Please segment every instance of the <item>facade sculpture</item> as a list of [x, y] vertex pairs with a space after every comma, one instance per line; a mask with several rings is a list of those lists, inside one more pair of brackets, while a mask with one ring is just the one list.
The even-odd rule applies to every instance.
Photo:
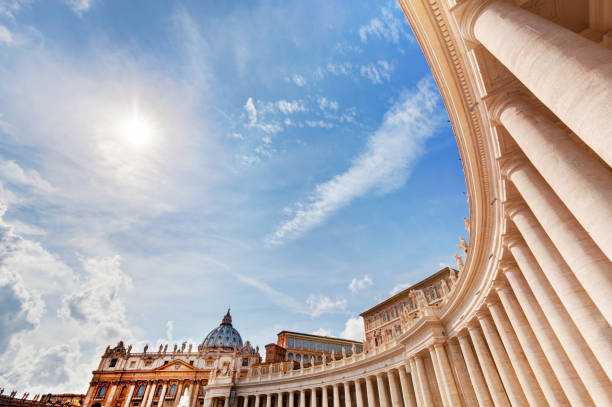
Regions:
[[[456, 257], [458, 271], [450, 268], [403, 294], [403, 308], [388, 300], [363, 313], [366, 339], [364, 352], [333, 353], [331, 360], [305, 367], [303, 359], [263, 375], [247, 365], [261, 362], [259, 354], [224, 325], [194, 353], [179, 351], [135, 354], [127, 352], [123, 344], [107, 349], [84, 401], [84, 407], [175, 407], [177, 394], [189, 393], [190, 406], [290, 407], [561, 406], [612, 406], [612, 162], [612, 9], [607, 1], [543, 0], [519, 1], [489, 0], [399, 0], [431, 68], [447, 108], [465, 170], [470, 216], [465, 222], [470, 241]], [[135, 369], [150, 368], [150, 381], [142, 383], [129, 374], [132, 362]], [[164, 379], [179, 372], [181, 379]], [[114, 376], [112, 364], [123, 371]]]

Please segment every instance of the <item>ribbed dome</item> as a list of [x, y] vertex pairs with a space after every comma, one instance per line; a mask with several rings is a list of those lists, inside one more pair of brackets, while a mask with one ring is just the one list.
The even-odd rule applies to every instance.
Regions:
[[224, 317], [221, 324], [210, 332], [203, 341], [202, 346], [207, 347], [219, 347], [232, 348], [235, 346], [240, 347], [244, 346], [239, 332], [232, 326], [232, 321], [229, 308], [227, 313]]

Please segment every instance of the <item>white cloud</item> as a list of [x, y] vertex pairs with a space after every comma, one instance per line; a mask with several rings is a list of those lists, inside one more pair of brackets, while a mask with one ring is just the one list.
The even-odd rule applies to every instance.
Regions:
[[387, 7], [382, 7], [380, 16], [371, 19], [369, 23], [359, 28], [359, 35], [362, 42], [367, 42], [369, 38], [373, 37], [386, 40], [396, 44], [399, 43], [401, 37], [411, 38], [410, 34], [406, 31], [406, 20], [394, 15], [392, 10]]
[[425, 140], [433, 135], [437, 126], [441, 121], [439, 97], [433, 81], [427, 79], [419, 82], [416, 92], [406, 93], [389, 110], [385, 115], [381, 125], [368, 141], [366, 150], [353, 161], [352, 165], [348, 170], [317, 186], [309, 202], [297, 204], [293, 217], [280, 225], [272, 235], [265, 238], [269, 245], [280, 244], [290, 239], [298, 238], [306, 232], [322, 223], [335, 212], [355, 199], [371, 192], [386, 193], [402, 186], [405, 182], [415, 161], [422, 153]]
[[246, 102], [244, 107], [247, 113], [249, 120], [250, 127], [251, 126], [255, 126], [257, 123], [257, 111], [251, 97], [249, 97]]
[[361, 290], [367, 287], [372, 285], [373, 283], [372, 279], [367, 275], [366, 274], [363, 278], [359, 279], [356, 278], [352, 279], [349, 285], [349, 290], [354, 293], [356, 293]]
[[11, 45], [13, 44], [14, 40], [13, 34], [11, 32], [6, 26], [2, 25], [0, 25], [0, 44]]
[[328, 329], [322, 328], [320, 328], [312, 332], [313, 335], [325, 336], [332, 337], [332, 331]]
[[314, 318], [327, 313], [334, 313], [342, 311], [346, 308], [347, 301], [344, 299], [332, 300], [327, 296], [311, 294], [307, 299], [306, 302], [308, 306], [310, 315]]
[[243, 140], [244, 138], [244, 136], [240, 133], [233, 133], [232, 132], [231, 137], [238, 140]]
[[293, 81], [297, 86], [302, 87], [306, 85], [306, 81], [304, 77], [303, 76], [298, 74], [294, 74], [292, 78]]
[[364, 327], [363, 318], [359, 317], [352, 317], [347, 320], [345, 324], [345, 329], [341, 332], [340, 337], [345, 339], [349, 339], [359, 341], [364, 341], [365, 337], [364, 336]]
[[393, 287], [391, 291], [389, 293], [390, 296], [392, 296], [412, 286], [412, 284], [404, 283], [400, 283]]
[[333, 63], [335, 64], [329, 63], [327, 66], [327, 71], [332, 74], [335, 75], [340, 75], [349, 76], [352, 74], [353, 66], [350, 62], [343, 62], [341, 63]]
[[169, 320], [166, 324], [166, 337], [168, 342], [172, 342], [173, 338], [174, 326], [174, 322], [173, 320]]
[[337, 101], [331, 101], [324, 97], [318, 98], [318, 102], [320, 110], [324, 110], [323, 111], [328, 109], [336, 111], [339, 109], [339, 105]]
[[367, 65], [361, 66], [360, 71], [361, 75], [369, 79], [372, 83], [377, 84], [381, 84], [385, 81], [389, 81], [391, 77], [391, 74], [394, 70], [393, 64], [391, 64], [384, 60], [380, 60], [375, 64], [372, 63]]
[[306, 123], [308, 127], [314, 128], [318, 127], [323, 128], [332, 128], [336, 126], [332, 123], [326, 122], [322, 120], [315, 121], [313, 120], [306, 120]]
[[65, 0], [68, 5], [75, 13], [80, 14], [90, 9], [92, 5], [92, 0]]
[[32, 169], [23, 169], [13, 161], [9, 160], [4, 160], [0, 158], [0, 178], [5, 182], [12, 184], [23, 186], [31, 187], [34, 192], [43, 194], [52, 192], [53, 190], [52, 186], [45, 180], [42, 177], [38, 172]]
[[307, 110], [302, 101], [291, 101], [281, 100], [277, 102], [278, 109], [284, 114], [292, 114], [296, 112], [303, 112], [307, 111]]

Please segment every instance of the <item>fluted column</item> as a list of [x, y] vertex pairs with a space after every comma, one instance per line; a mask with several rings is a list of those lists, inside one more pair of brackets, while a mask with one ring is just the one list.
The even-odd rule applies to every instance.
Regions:
[[405, 407], [417, 407], [417, 404], [413, 386], [412, 385], [412, 380], [408, 379], [406, 370], [404, 366], [399, 366], [398, 370], [400, 382], [404, 404]]
[[295, 407], [295, 393], [292, 389], [289, 393], [288, 400], [288, 407]]
[[430, 406], [434, 405], [433, 397], [430, 388], [428, 379], [425, 371], [425, 367], [422, 358], [417, 355], [414, 358], [416, 368], [418, 377], [418, 381], [420, 388], [420, 393], [423, 399], [424, 406]]
[[612, 323], [612, 298], [609, 294], [612, 290], [612, 263], [595, 243], [538, 172], [519, 154], [513, 154], [504, 158], [502, 166], [506, 177], [514, 184], [542, 227], [589, 296], [609, 323]]
[[395, 376], [392, 370], [387, 372], [390, 391], [391, 401], [392, 406], [401, 406], [402, 404], [400, 390]]
[[463, 331], [458, 334], [458, 339], [463, 356], [466, 363], [472, 385], [475, 391], [479, 406], [484, 407], [491, 407], [494, 405], [490, 395], [478, 362], [472, 350], [467, 334]]
[[447, 354], [443, 344], [437, 342], [434, 346], [438, 364], [445, 390], [450, 406], [461, 406], [461, 400], [451, 369]]
[[333, 393], [333, 407], [341, 407], [340, 404], [340, 400], [338, 384], [334, 384], [332, 385]]
[[360, 380], [358, 379], [355, 380], [356, 406], [359, 407], [364, 407], [362, 390]]
[[575, 277], [529, 209], [523, 204], [510, 203], [506, 211], [516, 225], [550, 284], [591, 350], [609, 377], [612, 377], [612, 328], [594, 305], [587, 293]]
[[612, 385], [601, 367], [574, 324], [533, 256], [523, 241], [517, 237], [505, 236], [504, 239], [545, 315], [558, 339], [581, 379], [594, 402], [600, 405], [612, 405]]
[[259, 407], [261, 402], [261, 394], [260, 396], [259, 394], [255, 396], [255, 403], [254, 407]]
[[277, 398], [276, 407], [283, 407], [283, 402], [282, 404], [283, 398], [283, 393], [279, 392], [278, 394], [277, 392]]
[[[523, 275], [515, 267], [502, 268], [523, 311], [528, 323], [532, 327], [532, 331], [540, 345], [545, 356], [559, 381], [564, 392], [572, 405], [589, 406], [593, 404], [579, 375], [570, 361], [552, 327], [531, 290]], [[499, 295], [506, 309], [518, 314], [516, 308], [505, 295]]]
[[512, 405], [526, 405], [527, 402], [507, 354], [490, 317], [486, 312], [481, 311], [476, 314], [491, 354], [507, 395]]
[[162, 386], [162, 388], [160, 396], [158, 402], [158, 407], [163, 407], [164, 403], [165, 396], [167, 389], [167, 382], [164, 382]]
[[317, 407], [317, 392], [316, 388], [313, 387], [311, 390], [310, 406], [313, 407]]
[[345, 382], [343, 383], [344, 389], [345, 402], [345, 407], [351, 407], [352, 405], [352, 400], [350, 388], [350, 382]]
[[144, 397], [143, 398], [143, 406], [146, 407], [150, 407], [155, 389], [156, 383], [152, 381], [148, 382]]
[[328, 407], [329, 405], [327, 391], [327, 386], [323, 385], [322, 384], [321, 391], [321, 407]]
[[468, 406], [478, 405], [477, 398], [469, 378], [469, 373], [464, 359], [462, 356], [458, 340], [450, 339], [447, 341], [451, 362], [452, 360], [451, 367], [453, 369], [457, 387], [459, 388], [465, 405]]
[[[545, 105], [551, 110], [607, 163], [612, 166], [612, 132], [609, 121], [612, 116], [612, 53], [607, 49], [555, 23], [508, 2], [496, 1], [466, 14], [462, 27], [465, 34], [480, 42], [503, 64]], [[568, 54], [576, 56], [568, 59]], [[562, 83], [563, 91], [558, 90]]]
[[491, 300], [487, 305], [504, 347], [508, 355], [509, 361], [518, 380], [526, 398], [530, 405], [545, 406], [547, 402], [535, 379], [524, 353], [504, 312], [499, 302]]
[[300, 391], [300, 400], [299, 407], [306, 407], [306, 391], [307, 390], [303, 389], [301, 390]]
[[129, 407], [130, 405], [134, 390], [135, 390], [135, 384], [131, 384], [129, 388], [129, 390], [123, 405], [123, 407]]
[[270, 393], [266, 394], [266, 407], [272, 407], [272, 395], [273, 394]]
[[230, 400], [229, 397], [225, 397], [224, 400], [224, 407], [230, 407], [230, 402], [229, 404]]
[[441, 400], [444, 407], [450, 407], [450, 403], [439, 368], [439, 365], [433, 344], [428, 349], [432, 363], [434, 371], [434, 375], [439, 391]]
[[475, 325], [471, 324], [468, 327], [468, 331], [472, 340], [478, 361], [482, 369], [485, 381], [489, 390], [495, 406], [502, 407], [509, 407], [510, 405], [500, 378], [494, 364], [484, 339], [480, 331]]
[[378, 393], [379, 402], [381, 407], [390, 407], [389, 402], [389, 398], [388, 394], [386, 390], [383, 373], [378, 373], [376, 376], [377, 381]]
[[[249, 400], [249, 396], [247, 395], [246, 394], [243, 398], [243, 407], [248, 407]], [[160, 405], [160, 407], [164, 407], [162, 406]]]
[[365, 379], [366, 383], [367, 403], [368, 407], [377, 405], [374, 391], [373, 380], [371, 376], [367, 376]]

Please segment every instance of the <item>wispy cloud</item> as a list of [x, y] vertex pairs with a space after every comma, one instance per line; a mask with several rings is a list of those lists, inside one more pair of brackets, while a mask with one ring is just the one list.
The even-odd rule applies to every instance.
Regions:
[[0, 25], [0, 45], [4, 44], [5, 45], [12, 45], [14, 41], [13, 35], [9, 29], [5, 26], [4, 25]]
[[393, 64], [388, 62], [384, 60], [380, 60], [375, 63], [371, 63], [367, 65], [361, 66], [360, 71], [361, 75], [367, 78], [374, 84], [380, 84], [391, 79], [391, 74], [394, 70]]
[[336, 111], [339, 109], [339, 105], [337, 101], [333, 101], [329, 100], [326, 97], [322, 97], [318, 99], [319, 108], [324, 111], [329, 109], [330, 110]]
[[439, 96], [431, 79], [420, 80], [416, 91], [406, 93], [387, 112], [380, 127], [369, 139], [366, 150], [354, 160], [352, 166], [345, 172], [334, 177], [330, 180], [317, 186], [309, 201], [305, 203], [297, 202], [293, 217], [280, 225], [272, 235], [266, 238], [266, 242], [271, 245], [282, 244], [288, 240], [298, 238], [311, 229], [319, 225], [335, 212], [357, 198], [372, 192], [387, 193], [402, 186], [405, 182], [415, 161], [422, 153], [425, 140], [433, 135], [442, 117], [440, 113]]
[[292, 114], [298, 112], [304, 112], [308, 110], [304, 105], [302, 101], [291, 101], [281, 100], [277, 102], [278, 109], [284, 114]]
[[406, 31], [406, 23], [400, 17], [393, 14], [393, 10], [389, 7], [381, 7], [379, 16], [371, 19], [368, 24], [364, 25], [359, 28], [359, 34], [361, 41], [365, 43], [371, 38], [383, 39], [391, 42], [397, 44], [402, 37], [407, 38], [411, 38], [410, 34]]
[[298, 74], [294, 74], [292, 77], [292, 80], [297, 86], [302, 87], [306, 85], [306, 80], [303, 76]]
[[307, 298], [306, 302], [308, 306], [310, 316], [314, 318], [328, 313], [335, 313], [340, 312], [345, 310], [347, 303], [346, 299], [341, 299], [333, 300], [326, 296], [312, 294]]
[[391, 291], [390, 289], [389, 295], [392, 296], [412, 286], [412, 284], [406, 283], [400, 283], [393, 287]]
[[312, 332], [313, 335], [327, 336], [330, 337], [332, 336], [332, 332], [330, 329], [320, 328]]
[[365, 288], [372, 285], [373, 284], [373, 280], [367, 275], [366, 274], [363, 278], [359, 279], [356, 278], [352, 279], [349, 285], [349, 290], [354, 293], [356, 293]]

